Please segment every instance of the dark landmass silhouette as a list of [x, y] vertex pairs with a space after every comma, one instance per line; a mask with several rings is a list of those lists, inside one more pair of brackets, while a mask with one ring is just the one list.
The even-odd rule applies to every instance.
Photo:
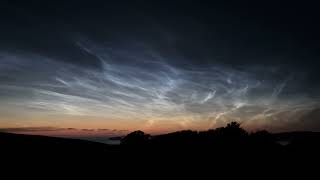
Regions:
[[120, 141], [125, 137], [123, 136], [117, 136], [115, 137], [111, 137], [108, 139], [116, 141]]
[[[320, 149], [320, 133], [316, 132], [302, 132], [270, 133], [264, 130], [253, 133], [249, 133], [242, 129], [238, 123], [233, 122], [224, 127], [201, 132], [188, 130], [160, 135], [152, 136], [141, 131], [135, 131], [122, 138], [120, 145], [111, 145], [83, 140], [50, 137], [42, 136], [0, 133], [0, 150], [2, 155], [6, 155], [2, 160], [7, 163], [21, 164], [35, 161], [41, 164], [52, 163], [57, 163], [72, 167], [74, 166], [95, 164], [97, 162], [104, 163], [104, 166], [110, 166], [113, 168], [148, 168], [156, 166], [169, 167], [175, 168], [178, 167], [191, 168], [221, 166], [234, 167], [241, 168], [266, 166], [271, 163], [271, 167], [285, 167], [299, 165], [310, 165], [309, 162], [318, 162]], [[251, 164], [247, 167], [245, 164]]]

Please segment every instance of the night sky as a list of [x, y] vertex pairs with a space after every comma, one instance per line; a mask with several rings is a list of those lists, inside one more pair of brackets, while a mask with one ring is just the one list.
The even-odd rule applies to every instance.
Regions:
[[72, 0], [67, 2], [47, 1], [0, 2], [0, 127], [3, 131], [28, 132], [80, 133], [90, 131], [98, 133], [105, 132], [113, 135], [139, 129], [152, 133], [162, 133], [185, 129], [205, 130], [222, 126], [231, 121], [237, 121], [248, 130], [266, 129], [273, 132], [286, 131], [320, 131], [320, 37], [319, 12], [317, 4], [270, 1], [229, 1], [210, 3], [206, 1], [107, 1], [101, 2]]

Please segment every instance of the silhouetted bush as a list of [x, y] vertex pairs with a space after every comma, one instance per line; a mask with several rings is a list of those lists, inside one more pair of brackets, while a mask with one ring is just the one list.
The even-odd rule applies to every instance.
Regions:
[[[198, 131], [186, 130], [161, 135], [151, 136], [141, 131], [135, 131], [124, 137], [121, 141], [121, 145], [128, 145], [136, 147], [140, 147], [138, 153], [144, 153], [147, 151], [158, 151], [164, 153], [166, 152], [178, 155], [182, 152], [189, 153], [188, 156], [192, 154], [197, 154], [200, 156], [211, 153], [237, 155], [233, 153], [235, 151], [242, 154], [256, 154], [259, 159], [266, 154], [273, 155], [280, 154], [283, 152], [302, 152], [306, 146], [309, 152], [310, 149], [316, 149], [312, 151], [314, 152], [320, 147], [319, 143], [317, 143], [320, 136], [315, 133], [298, 133], [272, 134], [265, 130], [259, 131], [249, 134], [236, 122], [230, 122], [224, 127], [197, 132]], [[279, 144], [279, 141], [288, 140], [288, 137], [291, 143], [288, 145], [283, 145]], [[131, 150], [133, 148], [127, 148]]]
[[245, 130], [241, 128], [239, 123], [235, 122], [230, 122], [232, 123], [228, 123], [226, 127], [222, 129], [224, 135], [230, 137], [242, 138], [247, 136], [248, 134]]
[[143, 131], [137, 130], [139, 131], [135, 131], [130, 133], [121, 140], [121, 144], [124, 145], [145, 145], [149, 142], [150, 136], [149, 134], [145, 134]]
[[231, 122], [225, 127], [200, 132], [188, 130], [180, 131], [162, 135], [154, 136], [152, 137], [143, 133], [142, 131], [136, 131], [129, 134], [124, 138], [122, 139], [121, 144], [126, 145], [144, 145], [146, 144], [166, 146], [173, 146], [196, 145], [219, 146], [237, 144], [244, 142], [247, 142], [248, 134], [245, 130], [241, 128], [239, 123], [235, 122]]

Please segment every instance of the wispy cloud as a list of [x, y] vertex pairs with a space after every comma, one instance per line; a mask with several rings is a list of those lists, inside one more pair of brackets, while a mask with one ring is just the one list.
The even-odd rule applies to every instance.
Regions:
[[[19, 55], [2, 54], [0, 66], [0, 78], [4, 78], [0, 87], [1, 106], [6, 106], [10, 109], [24, 109], [35, 114], [46, 112], [51, 115], [65, 115], [79, 117], [95, 116], [102, 119], [125, 120], [125, 122], [136, 122], [141, 127], [147, 127], [151, 129], [174, 118], [174, 124], [187, 128], [192, 127], [199, 123], [203, 123], [209, 128], [219, 122], [224, 122], [235, 119], [253, 127], [262, 123], [273, 125], [280, 124], [284, 121], [281, 112], [288, 114], [294, 114], [293, 106], [303, 110], [312, 104], [318, 106], [316, 99], [310, 99], [297, 93], [293, 99], [282, 95], [283, 91], [298, 82], [284, 79], [281, 83], [274, 83], [272, 78], [268, 78], [263, 74], [270, 73], [267, 66], [258, 73], [247, 67], [237, 68], [228, 67], [221, 64], [214, 64], [210, 67], [177, 67], [170, 64], [170, 58], [160, 56], [156, 52], [149, 49], [125, 53], [120, 49], [110, 48], [88, 41], [80, 41], [76, 43], [80, 50], [93, 56], [100, 61], [101, 67], [95, 69], [82, 66], [80, 67], [43, 57], [23, 54]], [[121, 58], [126, 58], [126, 63], [121, 63]]]

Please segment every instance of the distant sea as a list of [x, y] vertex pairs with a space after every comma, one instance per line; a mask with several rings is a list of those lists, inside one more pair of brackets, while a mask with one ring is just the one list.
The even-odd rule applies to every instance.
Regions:
[[96, 142], [107, 144], [114, 145], [118, 145], [120, 144], [120, 140], [115, 140], [111, 139], [108, 137], [74, 137], [74, 139], [79, 139], [91, 141]]

